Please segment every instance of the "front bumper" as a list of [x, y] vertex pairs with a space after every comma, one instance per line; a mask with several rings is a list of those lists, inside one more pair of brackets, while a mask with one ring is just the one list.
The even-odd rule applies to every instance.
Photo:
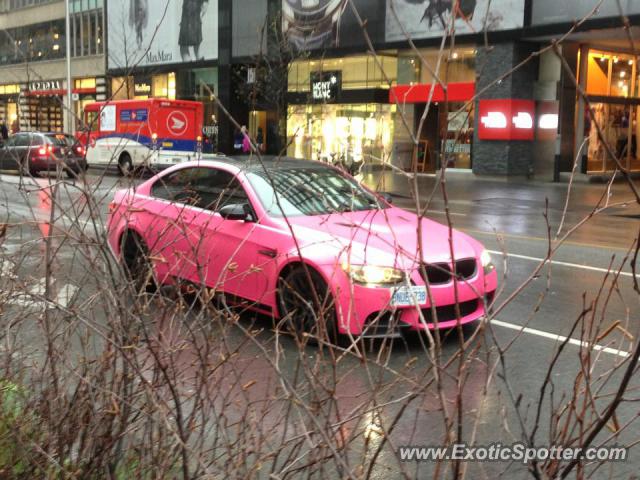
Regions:
[[[486, 307], [492, 302], [497, 286], [497, 274], [495, 270], [485, 275], [480, 268], [473, 278], [457, 281], [457, 293], [453, 280], [443, 285], [430, 285], [426, 304], [415, 306], [391, 306], [392, 288], [372, 287], [350, 284], [347, 279], [334, 293], [336, 297], [338, 325], [339, 331], [355, 335], [376, 336], [382, 331], [394, 332], [401, 329], [420, 330], [446, 329], [478, 320], [486, 314]], [[415, 272], [411, 277], [411, 284], [418, 286], [425, 286], [420, 275]]]

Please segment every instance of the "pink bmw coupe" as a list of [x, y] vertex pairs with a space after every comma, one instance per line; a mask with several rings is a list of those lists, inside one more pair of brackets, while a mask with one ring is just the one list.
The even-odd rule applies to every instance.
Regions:
[[287, 322], [297, 332], [331, 331], [366, 336], [396, 336], [404, 328], [416, 330], [452, 327], [481, 319], [496, 290], [497, 276], [489, 254], [479, 242], [462, 233], [435, 222], [391, 205], [388, 200], [366, 189], [346, 173], [324, 163], [293, 159], [237, 160], [222, 158], [212, 161], [189, 162], [164, 171], [133, 189], [118, 191], [109, 207], [108, 232], [110, 246], [132, 279], [145, 282], [145, 270], [157, 285], [185, 282], [205, 286], [223, 295], [229, 302], [239, 303]]

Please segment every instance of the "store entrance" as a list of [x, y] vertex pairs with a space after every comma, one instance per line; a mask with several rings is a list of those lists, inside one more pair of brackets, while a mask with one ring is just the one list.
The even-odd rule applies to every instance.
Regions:
[[[588, 123], [587, 128], [588, 143], [587, 164], [587, 170], [594, 173], [612, 171], [617, 168], [616, 162], [611, 158], [606, 149], [605, 142], [610, 146], [624, 168], [631, 170], [640, 171], [640, 151], [638, 150], [637, 139], [640, 134], [639, 128], [640, 106], [636, 104], [598, 103], [592, 105], [593, 117], [587, 112]], [[600, 126], [602, 133], [602, 140], [598, 134], [596, 123]]]
[[48, 132], [59, 132], [63, 131], [63, 120], [62, 99], [58, 96], [38, 96], [33, 98], [29, 105], [30, 111], [30, 125], [33, 130]]
[[417, 104], [415, 109], [414, 126], [414, 131], [418, 139], [418, 145], [414, 146], [411, 165], [411, 171], [422, 173], [435, 173], [437, 166], [437, 161], [439, 149], [439, 104], [431, 104], [424, 120], [426, 104]]
[[433, 173], [438, 169], [443, 157], [447, 168], [466, 169], [471, 169], [471, 146], [473, 135], [473, 108], [462, 103], [451, 102], [447, 104], [437, 102], [431, 105], [421, 128], [420, 126], [427, 104], [417, 104], [415, 109], [414, 130], [419, 137], [419, 145], [414, 148], [411, 169], [420, 173]]
[[[607, 144], [619, 160], [623, 168], [632, 171], [640, 171], [640, 153], [637, 140], [640, 136], [640, 97], [638, 93], [639, 83], [636, 61], [633, 55], [589, 49], [580, 61], [587, 63], [582, 65], [582, 71], [585, 76], [580, 82], [586, 90], [591, 109], [580, 101], [584, 109], [582, 117], [584, 121], [583, 129], [586, 154], [586, 173], [601, 173], [614, 171], [619, 167], [608, 153]], [[602, 131], [600, 136], [598, 130]]]

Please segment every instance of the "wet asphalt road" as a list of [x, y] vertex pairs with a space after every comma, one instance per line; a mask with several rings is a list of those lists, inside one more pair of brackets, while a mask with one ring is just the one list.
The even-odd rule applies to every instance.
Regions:
[[[569, 237], [553, 258], [514, 300], [501, 305], [527, 280], [549, 249], [549, 235], [556, 238], [567, 195], [567, 185], [485, 180], [452, 175], [447, 184], [449, 215], [453, 225], [479, 239], [493, 254], [501, 280], [501, 289], [497, 301], [500, 310], [492, 327], [489, 341], [504, 346], [517, 337], [505, 356], [506, 373], [511, 392], [498, 380], [493, 382], [490, 393], [478, 404], [484, 385], [482, 381], [491, 363], [475, 362], [467, 389], [469, 410], [485, 412], [477, 433], [479, 443], [516, 441], [520, 436], [507, 395], [522, 396], [522, 402], [533, 401], [546, 374], [546, 368], [558, 345], [558, 336], [578, 337], [579, 333], [569, 333], [585, 304], [594, 299], [603, 285], [610, 286], [608, 268], [623, 268], [614, 292], [604, 308], [604, 302], [597, 303], [595, 320], [605, 326], [619, 321], [621, 326], [599, 342], [602, 348], [595, 371], [603, 371], [624, 360], [631, 347], [624, 332], [636, 338], [640, 332], [640, 298], [633, 290], [633, 280], [628, 258], [640, 226], [640, 207], [635, 206], [628, 186], [618, 181], [609, 191], [605, 185], [578, 183], [573, 187], [561, 236], [589, 215], [601, 198], [607, 199], [611, 207], [590, 220]], [[2, 252], [10, 256], [12, 251], [28, 252], [19, 273], [35, 283], [43, 277], [41, 238], [49, 234], [50, 203], [42, 192], [54, 180], [45, 178], [21, 185], [19, 177], [7, 172], [0, 175], [0, 223], [12, 224]], [[442, 438], [442, 423], [429, 415], [429, 405], [415, 405], [414, 410], [403, 416], [394, 439], [396, 445], [436, 445]], [[102, 224], [95, 225], [79, 190], [70, 182], [60, 189], [58, 200], [66, 209], [66, 216], [56, 220], [59, 226], [79, 222], [87, 235], [99, 237], [104, 234]], [[130, 182], [111, 174], [103, 175], [91, 170], [84, 181], [78, 181], [98, 201], [103, 219], [114, 191]], [[579, 346], [574, 341], [561, 354], [553, 378], [557, 392], [571, 392], [578, 369]], [[400, 177], [388, 174], [365, 176], [365, 183], [393, 193], [396, 205], [415, 209], [410, 186]], [[74, 242], [65, 240], [61, 246], [53, 275], [66, 279], [57, 286], [61, 292], [84, 288], [74, 284]], [[419, 341], [411, 338], [395, 347], [388, 361], [389, 368], [400, 369], [413, 357], [423, 355]], [[340, 394], [348, 398], [367, 390], [365, 374], [354, 369]], [[474, 464], [471, 471], [492, 476], [514, 467], [518, 479], [527, 477], [518, 467], [501, 464]], [[445, 205], [438, 187], [426, 215], [438, 221], [446, 222]], [[616, 466], [617, 476], [626, 478], [640, 466], [640, 451], [634, 451], [630, 462]], [[433, 177], [420, 178], [421, 198], [428, 197], [435, 184]], [[637, 414], [634, 403], [621, 407], [621, 422]], [[633, 424], [622, 436], [631, 443], [638, 438], [640, 430]], [[429, 465], [413, 465], [406, 468], [423, 478], [429, 471]], [[510, 435], [495, 427], [511, 422]], [[455, 351], [458, 341], [448, 341], [443, 348]], [[257, 353], [247, 346], [247, 359]], [[272, 375], [264, 371], [265, 380]]]

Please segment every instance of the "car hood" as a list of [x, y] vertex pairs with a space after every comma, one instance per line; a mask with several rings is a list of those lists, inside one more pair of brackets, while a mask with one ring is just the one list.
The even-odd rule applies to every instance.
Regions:
[[[359, 262], [403, 268], [411, 268], [419, 261], [418, 216], [399, 208], [394, 207], [381, 210], [375, 210], [324, 215], [292, 217], [288, 219], [290, 227], [281, 219], [283, 227], [292, 229], [299, 246], [304, 249], [305, 256], [326, 257], [324, 261], [335, 261], [337, 252], [343, 260], [347, 255], [351, 263]], [[451, 261], [451, 253], [448, 227], [428, 219], [422, 217], [422, 261], [429, 263]], [[453, 229], [452, 235], [454, 258], [475, 258], [480, 245], [470, 237]]]

